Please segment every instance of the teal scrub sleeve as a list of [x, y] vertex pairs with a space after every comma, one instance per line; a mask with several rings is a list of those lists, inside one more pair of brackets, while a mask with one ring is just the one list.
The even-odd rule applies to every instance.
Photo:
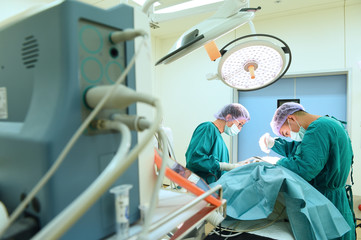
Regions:
[[285, 157], [289, 157], [294, 155], [298, 146], [300, 143], [301, 142], [291, 141], [287, 141], [281, 138], [275, 138], [275, 143], [273, 147], [270, 149], [272, 150], [280, 155]]
[[302, 141], [296, 149], [294, 156], [290, 156], [285, 158], [280, 159], [276, 164], [287, 168], [301, 176], [306, 180], [310, 181], [316, 177], [320, 173], [324, 167], [328, 159], [329, 149], [331, 136], [329, 135], [331, 134], [326, 127], [321, 124], [314, 124], [309, 126], [306, 132]]
[[220, 171], [219, 159], [216, 158], [212, 155], [208, 155], [206, 150], [210, 149], [209, 143], [205, 142], [202, 143], [199, 143], [195, 151], [191, 154], [189, 159], [187, 159], [187, 168], [196, 172], [206, 172], [213, 173], [219, 171]]
[[215, 154], [217, 148], [213, 145], [217, 145], [217, 136], [215, 131], [215, 127], [212, 125], [202, 124], [197, 128], [192, 137], [190, 144], [186, 153], [186, 160], [187, 164], [186, 167], [194, 172], [199, 172], [216, 173], [220, 171], [219, 161], [223, 161], [217, 158]]

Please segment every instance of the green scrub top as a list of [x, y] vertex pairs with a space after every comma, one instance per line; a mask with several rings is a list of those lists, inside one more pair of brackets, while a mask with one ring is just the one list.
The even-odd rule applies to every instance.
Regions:
[[353, 155], [351, 142], [346, 130], [340, 122], [330, 117], [320, 117], [309, 125], [301, 142], [287, 141], [278, 137], [272, 150], [285, 157], [279, 160], [276, 164], [287, 168], [296, 173], [308, 181], [319, 191], [324, 195], [336, 206], [352, 229], [341, 239], [355, 239], [355, 225], [353, 215], [353, 211], [350, 206], [346, 193], [345, 187], [352, 163]]
[[229, 162], [229, 156], [228, 149], [222, 137], [220, 132], [216, 126], [211, 122], [206, 122], [199, 125], [195, 130], [193, 134], [189, 145], [185, 155], [186, 159], [186, 168], [187, 168], [205, 180], [208, 184], [214, 182], [220, 178], [223, 173], [220, 170], [219, 162]]

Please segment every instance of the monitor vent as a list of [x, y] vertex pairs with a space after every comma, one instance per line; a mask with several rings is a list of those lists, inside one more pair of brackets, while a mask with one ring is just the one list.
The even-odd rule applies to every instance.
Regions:
[[38, 60], [39, 55], [39, 51], [37, 39], [33, 36], [30, 36], [26, 37], [22, 45], [22, 49], [21, 47], [22, 53], [22, 60], [25, 67], [29, 69], [35, 67], [35, 64]]

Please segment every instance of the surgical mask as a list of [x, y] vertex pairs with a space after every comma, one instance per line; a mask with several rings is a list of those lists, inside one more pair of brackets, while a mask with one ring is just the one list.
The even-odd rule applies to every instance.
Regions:
[[293, 132], [291, 129], [288, 119], [287, 119], [290, 130], [290, 136], [291, 134], [290, 138], [295, 141], [302, 141], [303, 138], [306, 131], [303, 127], [299, 125], [299, 124], [296, 119], [296, 122], [300, 128], [298, 132]]
[[227, 135], [231, 136], [234, 136], [238, 134], [240, 131], [236, 124], [234, 124], [230, 127], [229, 128], [226, 124], [225, 127], [224, 131]]

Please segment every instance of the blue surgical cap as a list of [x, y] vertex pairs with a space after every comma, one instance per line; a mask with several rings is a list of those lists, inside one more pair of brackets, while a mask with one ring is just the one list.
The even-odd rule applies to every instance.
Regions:
[[298, 111], [305, 111], [304, 107], [300, 104], [292, 102], [288, 102], [283, 104], [276, 110], [272, 120], [270, 124], [273, 132], [278, 136], [282, 136], [281, 135], [279, 131], [282, 126], [285, 122], [288, 116]]
[[217, 119], [227, 120], [226, 119], [226, 118], [229, 113], [232, 117], [231, 121], [234, 120], [243, 120], [249, 121], [250, 119], [250, 115], [247, 109], [242, 105], [238, 103], [233, 103], [225, 106], [217, 113], [213, 116]]

